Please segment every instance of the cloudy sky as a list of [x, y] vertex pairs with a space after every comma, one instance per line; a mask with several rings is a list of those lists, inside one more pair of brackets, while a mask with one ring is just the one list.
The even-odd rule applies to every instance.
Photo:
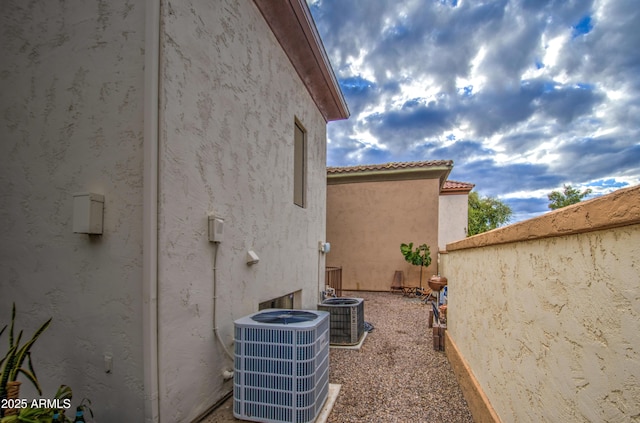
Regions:
[[480, 195], [497, 197], [512, 207], [515, 221], [549, 212], [547, 194], [569, 183], [581, 190], [591, 188], [594, 196], [640, 183], [640, 6], [635, 0], [307, 0], [351, 113], [350, 119], [328, 124], [328, 166], [335, 166], [443, 159], [455, 161], [449, 179], [474, 183]]

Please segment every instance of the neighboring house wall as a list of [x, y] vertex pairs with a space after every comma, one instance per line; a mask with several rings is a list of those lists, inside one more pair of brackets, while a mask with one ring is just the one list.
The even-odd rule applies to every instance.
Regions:
[[[640, 187], [634, 187], [548, 213], [540, 217], [465, 239], [447, 246], [448, 253], [441, 257], [441, 268], [448, 278], [448, 335], [451, 341], [447, 349], [463, 386], [476, 388], [466, 390], [465, 395], [471, 405], [482, 403], [483, 393], [501, 421], [623, 422], [635, 420], [640, 413], [640, 295]], [[474, 417], [483, 422], [478, 412], [483, 407], [475, 407]]]
[[[318, 252], [318, 243], [325, 240], [326, 156], [326, 122], [256, 6], [251, 2], [193, 1], [166, 5], [163, 16], [161, 79], [160, 210], [159, 224], [160, 392], [161, 415], [169, 417], [169, 421], [189, 421], [200, 414], [218, 398], [232, 389], [232, 381], [223, 382], [222, 373], [234, 367], [213, 333], [213, 311], [224, 343], [232, 352], [233, 320], [257, 310], [260, 302], [301, 290], [298, 307], [315, 309], [324, 279], [324, 257]], [[293, 204], [294, 123], [297, 118], [307, 132], [307, 155], [306, 208]], [[211, 213], [224, 219], [224, 240], [217, 248], [217, 310], [213, 310], [213, 262], [215, 247], [207, 239], [207, 217]], [[246, 264], [247, 250], [255, 250], [261, 261], [252, 267]]]
[[[43, 389], [43, 398], [52, 398], [60, 384], [68, 384], [74, 391], [74, 405], [84, 397], [91, 399], [98, 421], [144, 422], [141, 307], [142, 243], [143, 83], [145, 8], [142, 3], [116, 0], [102, 3], [71, 0], [63, 2], [2, 2], [2, 60], [0, 64], [0, 117], [2, 138], [0, 152], [0, 326], [10, 322], [12, 301], [17, 304], [17, 323], [29, 336], [46, 318], [54, 317], [51, 326], [32, 347], [32, 359]], [[72, 233], [73, 193], [84, 191], [104, 194], [104, 235], [92, 236]], [[39, 398], [30, 384], [23, 379], [22, 398]], [[104, 354], [113, 356], [113, 372], [105, 373]], [[7, 332], [1, 337], [0, 354], [5, 354]]]
[[438, 229], [439, 233], [438, 239], [438, 243], [440, 251], [445, 251], [447, 243], [463, 239], [467, 236], [468, 226], [468, 195], [475, 185], [471, 183], [447, 180], [444, 185], [440, 193], [439, 204], [439, 225]]
[[358, 182], [339, 184], [332, 183], [330, 178], [327, 188], [327, 239], [331, 244], [331, 251], [326, 258], [329, 266], [342, 266], [342, 288], [348, 290], [389, 291], [395, 270], [404, 270], [407, 285], [419, 286], [420, 282], [420, 268], [406, 262], [400, 251], [400, 244], [413, 242], [414, 247], [424, 243], [431, 247], [432, 265], [423, 271], [423, 286], [432, 274], [436, 273], [438, 245], [438, 198], [441, 182], [437, 178], [395, 181]]
[[438, 244], [441, 251], [446, 250], [446, 245], [451, 242], [463, 239], [467, 236], [468, 218], [468, 193], [456, 194], [440, 195], [439, 200], [439, 211]]

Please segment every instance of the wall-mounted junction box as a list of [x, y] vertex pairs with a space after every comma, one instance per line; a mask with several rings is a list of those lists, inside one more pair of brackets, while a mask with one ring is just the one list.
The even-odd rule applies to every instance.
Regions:
[[214, 216], [208, 216], [208, 231], [209, 241], [212, 242], [219, 243], [223, 241], [224, 235], [224, 221], [222, 218]]
[[104, 196], [100, 194], [83, 192], [84, 193], [74, 193], [73, 214], [73, 232], [87, 234], [103, 234], [103, 220]]

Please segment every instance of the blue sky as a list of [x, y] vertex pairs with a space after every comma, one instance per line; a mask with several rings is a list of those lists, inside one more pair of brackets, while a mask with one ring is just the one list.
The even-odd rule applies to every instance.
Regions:
[[351, 113], [350, 119], [328, 124], [328, 166], [445, 159], [455, 161], [449, 179], [474, 183], [480, 195], [496, 197], [512, 206], [515, 222], [549, 211], [547, 195], [568, 183], [581, 190], [591, 188], [595, 196], [640, 183], [640, 15], [637, 0], [429, 0], [413, 1], [391, 0], [307, 0]]

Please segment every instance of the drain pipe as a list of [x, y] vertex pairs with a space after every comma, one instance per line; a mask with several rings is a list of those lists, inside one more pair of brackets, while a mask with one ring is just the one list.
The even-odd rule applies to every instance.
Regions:
[[158, 337], [158, 213], [159, 115], [160, 36], [160, 2], [156, 0], [145, 0], [145, 40], [143, 114], [143, 212], [142, 230], [143, 232], [142, 294], [143, 356], [144, 416], [146, 423], [158, 423], [160, 419], [159, 389], [160, 385], [159, 378]]
[[[220, 243], [221, 242], [214, 242], [213, 265], [213, 325], [213, 330], [216, 338], [222, 347], [224, 351], [229, 358], [233, 363], [234, 357], [228, 350], [225, 344], [221, 338], [217, 325], [217, 317], [216, 319], [217, 311], [217, 258], [218, 250]], [[233, 370], [227, 370], [222, 371], [222, 376], [224, 380], [228, 380], [232, 379], [234, 374]]]

